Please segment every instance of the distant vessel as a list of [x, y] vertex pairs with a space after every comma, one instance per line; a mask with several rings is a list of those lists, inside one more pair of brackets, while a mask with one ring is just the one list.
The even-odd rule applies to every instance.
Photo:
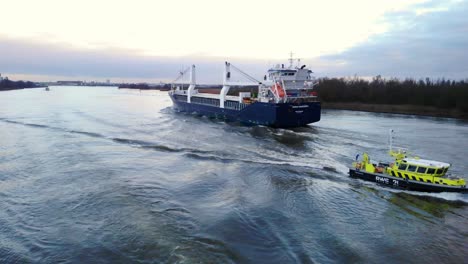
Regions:
[[444, 162], [422, 159], [418, 157], [408, 157], [406, 151], [402, 149], [392, 150], [392, 136], [393, 131], [391, 129], [390, 134], [390, 141], [389, 154], [396, 160], [391, 163], [375, 163], [371, 161], [367, 153], [364, 153], [361, 161], [358, 161], [358, 156], [349, 171], [349, 176], [390, 186], [397, 188], [417, 191], [434, 192], [468, 192], [465, 179], [447, 176], [447, 171], [451, 165]]
[[47, 85], [47, 87], [45, 87], [45, 91], [50, 91], [50, 89]]
[[[315, 80], [311, 76], [312, 71], [306, 68], [306, 64], [300, 67], [293, 67], [293, 60], [291, 57], [289, 67], [279, 65], [270, 69], [262, 82], [256, 80], [228, 62], [225, 62], [223, 85], [219, 94], [202, 93], [196, 86], [195, 77], [195, 65], [193, 65], [180, 74], [179, 79], [190, 71], [190, 84], [186, 90], [182, 85], [174, 85], [169, 93], [175, 108], [180, 111], [192, 113], [193, 112], [212, 117], [233, 121], [238, 121], [245, 124], [261, 125], [285, 128], [298, 127], [319, 121], [321, 114], [321, 104], [314, 89]], [[227, 95], [231, 86], [246, 86], [255, 84], [256, 92], [239, 92], [238, 96]], [[239, 83], [231, 81], [231, 68], [251, 81], [250, 83]]]

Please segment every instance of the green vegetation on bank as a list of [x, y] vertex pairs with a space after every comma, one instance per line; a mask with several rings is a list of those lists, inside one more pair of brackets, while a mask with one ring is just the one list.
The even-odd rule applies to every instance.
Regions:
[[168, 90], [172, 87], [171, 86], [170, 84], [159, 84], [155, 85], [155, 84], [139, 83], [125, 83], [118, 85], [119, 90], [120, 89], [131, 89], [150, 90]]
[[349, 79], [341, 78], [326, 78], [320, 79], [316, 89], [325, 107], [328, 102], [330, 106], [334, 108], [340, 108], [340, 102], [344, 110], [347, 105], [353, 104], [353, 110], [361, 110], [359, 105], [374, 105], [375, 111], [379, 111], [379, 105], [385, 106], [392, 105], [409, 105], [414, 107], [413, 114], [423, 114], [418, 109], [432, 108], [439, 109], [443, 112], [449, 112], [457, 114], [450, 114], [447, 116], [468, 116], [468, 81], [457, 81], [441, 79], [434, 81], [429, 79], [423, 80], [418, 80], [408, 79], [404, 80], [392, 79], [384, 79], [377, 76], [370, 81], [358, 78]]
[[12, 81], [8, 79], [4, 79], [0, 81], [0, 90], [10, 90], [19, 89], [30, 88], [34, 88], [41, 87], [30, 81]]

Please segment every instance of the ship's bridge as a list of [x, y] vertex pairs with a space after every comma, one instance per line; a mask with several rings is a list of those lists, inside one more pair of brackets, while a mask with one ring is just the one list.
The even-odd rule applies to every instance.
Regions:
[[284, 69], [280, 68], [280, 69], [273, 68], [273, 69], [268, 70], [269, 78], [271, 80], [277, 79], [290, 80], [302, 81], [311, 80], [311, 76], [309, 75], [313, 72], [311, 70], [302, 68], [298, 69]]
[[274, 83], [279, 82], [284, 86], [284, 88], [289, 90], [294, 89], [309, 89], [313, 88], [313, 84], [314, 80], [311, 76], [312, 71], [306, 68], [305, 64], [301, 67], [292, 68], [292, 67], [288, 68], [284, 68], [284, 65], [281, 66], [277, 65], [277, 67], [272, 69], [268, 70], [268, 80]]

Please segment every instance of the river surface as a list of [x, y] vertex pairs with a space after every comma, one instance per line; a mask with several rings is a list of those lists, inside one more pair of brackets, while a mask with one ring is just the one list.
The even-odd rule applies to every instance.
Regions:
[[324, 110], [321, 121], [306, 127], [289, 130], [247, 126], [176, 112], [171, 107], [172, 103], [166, 93], [157, 91], [119, 90], [114, 87], [52, 87], [50, 92], [39, 89], [0, 92], [0, 263], [344, 263], [466, 263], [468, 255], [468, 195], [453, 193], [429, 194], [396, 190], [349, 178], [347, 169], [357, 153], [367, 151], [373, 160], [387, 160], [387, 137], [390, 127], [397, 131], [395, 142], [426, 158], [451, 162], [453, 174], [468, 176], [468, 123], [461, 120], [359, 112]]

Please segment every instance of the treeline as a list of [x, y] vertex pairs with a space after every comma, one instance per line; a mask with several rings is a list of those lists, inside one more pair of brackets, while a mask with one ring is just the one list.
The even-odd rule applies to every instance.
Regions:
[[358, 78], [349, 79], [341, 78], [326, 78], [320, 79], [316, 88], [322, 101], [336, 103], [336, 102], [349, 103], [381, 104], [394, 105], [405, 105], [428, 106], [447, 109], [455, 109], [463, 112], [468, 113], [468, 81], [457, 81], [441, 79], [437, 80], [431, 80], [428, 78], [425, 80], [418, 80], [408, 79], [404, 80], [392, 79], [384, 79], [377, 76], [370, 81]]
[[148, 84], [144, 83], [134, 84], [136, 83], [130, 83], [126, 84], [121, 84], [117, 87], [120, 88], [138, 89], [148, 89], [150, 88]]
[[163, 90], [168, 90], [171, 88], [170, 84], [156, 85], [151, 85], [144, 83], [124, 83], [126, 84], [121, 84], [117, 87], [120, 89], [120, 88], [135, 89], [139, 89], [144, 90], [148, 89]]
[[30, 88], [34, 88], [38, 87], [36, 84], [30, 81], [12, 81], [8, 79], [4, 79], [0, 81], [0, 90], [10, 90], [17, 89]]

